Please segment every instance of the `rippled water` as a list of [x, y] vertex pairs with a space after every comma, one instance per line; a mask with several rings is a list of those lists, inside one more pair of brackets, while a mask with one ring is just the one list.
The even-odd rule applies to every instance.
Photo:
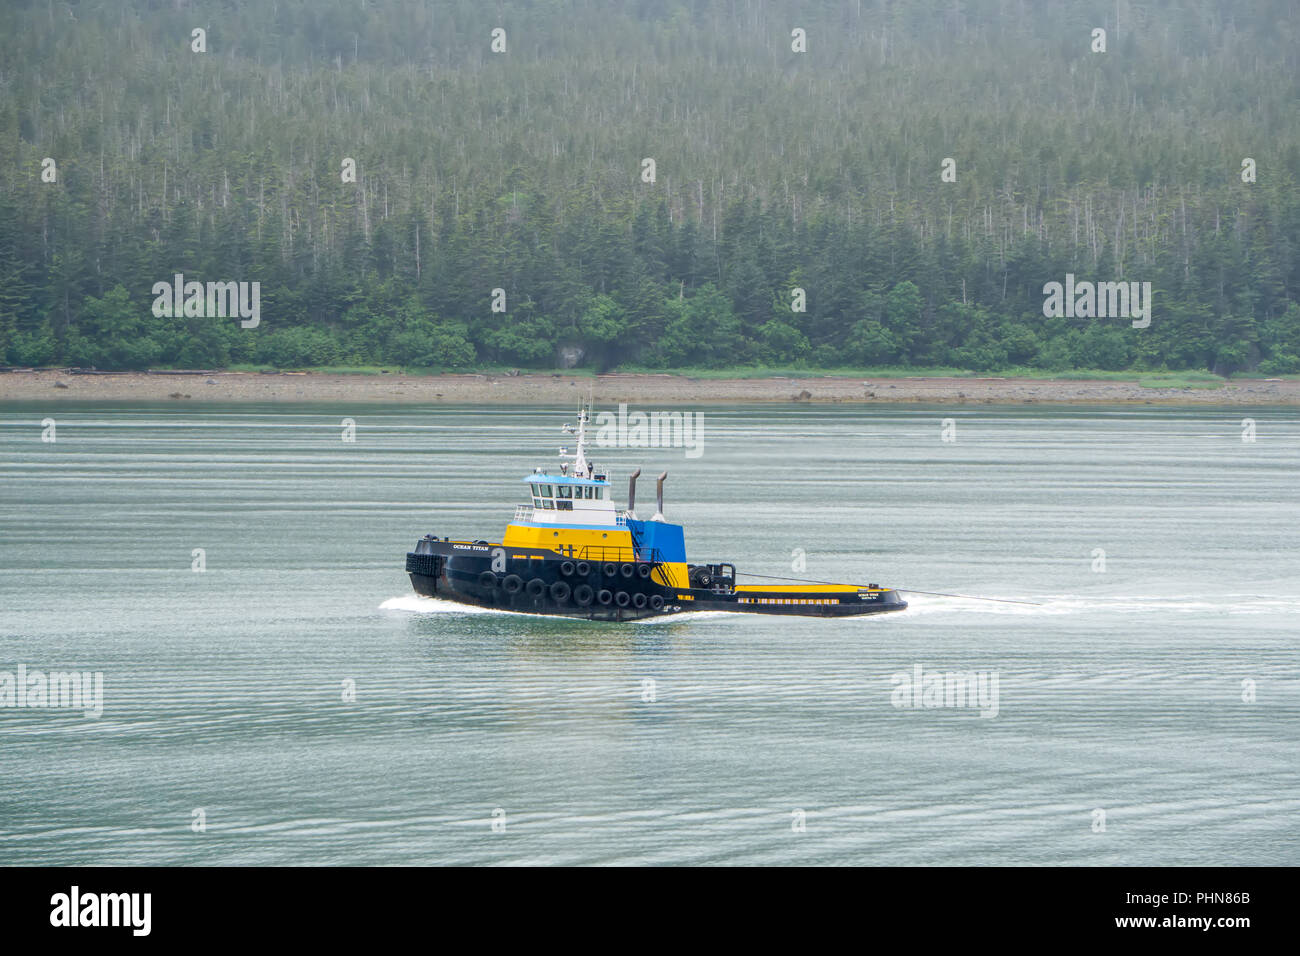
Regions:
[[[0, 667], [103, 671], [104, 714], [0, 707], [0, 863], [543, 863], [1300, 864], [1300, 627], [1300, 422], [1292, 409], [704, 407], [704, 455], [668, 449], [597, 453], [619, 475], [668, 469], [666, 514], [684, 523], [693, 559], [733, 560], [745, 570], [1039, 602], [1029, 606], [914, 594], [905, 613], [829, 621], [715, 614], [619, 626], [465, 610], [411, 596], [402, 557], [421, 533], [497, 539], [521, 497], [521, 475], [553, 459], [570, 409], [0, 405]], [[999, 678], [996, 717], [967, 708], [894, 707], [892, 676], [971, 670]], [[341, 418], [357, 420], [356, 443], [341, 442]], [[1244, 415], [1256, 419], [1257, 441], [1241, 441]], [[941, 419], [956, 419], [956, 442], [941, 441]], [[56, 442], [40, 441], [45, 416], [56, 418]], [[206, 571], [191, 571], [194, 548], [204, 549]], [[201, 807], [207, 832], [190, 827]]]

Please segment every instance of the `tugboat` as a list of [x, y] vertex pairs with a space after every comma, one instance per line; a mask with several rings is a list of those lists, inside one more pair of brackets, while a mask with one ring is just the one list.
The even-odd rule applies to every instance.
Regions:
[[702, 611], [720, 611], [832, 617], [899, 611], [908, 606], [896, 590], [876, 585], [815, 584], [737, 585], [737, 570], [731, 562], [696, 564], [687, 562], [682, 526], [664, 520], [663, 487], [667, 471], [657, 476], [657, 510], [649, 520], [639, 520], [634, 509], [639, 468], [630, 475], [626, 510], [616, 509], [609, 473], [586, 460], [587, 410], [580, 409], [576, 425], [564, 425], [564, 432], [577, 435], [575, 452], [560, 449], [561, 462], [558, 474], [539, 469], [521, 479], [530, 489], [531, 505], [518, 506], [501, 542], [455, 540], [426, 534], [406, 556], [406, 569], [416, 593], [487, 608], [615, 622]]

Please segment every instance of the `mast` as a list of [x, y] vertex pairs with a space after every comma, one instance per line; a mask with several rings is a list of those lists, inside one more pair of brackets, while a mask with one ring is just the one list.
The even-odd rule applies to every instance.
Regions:
[[576, 434], [576, 449], [573, 455], [569, 454], [567, 448], [560, 448], [560, 458], [573, 458], [574, 462], [572, 475], [575, 477], [591, 479], [593, 470], [585, 457], [586, 427], [589, 421], [588, 409], [584, 405], [578, 412], [578, 424], [576, 428], [569, 424], [563, 425], [564, 433]]

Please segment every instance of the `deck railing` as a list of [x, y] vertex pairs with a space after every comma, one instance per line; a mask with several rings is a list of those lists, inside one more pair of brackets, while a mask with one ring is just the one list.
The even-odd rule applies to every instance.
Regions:
[[640, 550], [630, 547], [608, 546], [595, 545], [572, 549], [572, 557], [593, 562], [643, 562], [647, 561], [658, 564], [662, 562], [662, 557], [658, 549]]

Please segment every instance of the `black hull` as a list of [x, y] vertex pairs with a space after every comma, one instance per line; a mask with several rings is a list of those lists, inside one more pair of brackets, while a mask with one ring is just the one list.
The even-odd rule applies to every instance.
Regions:
[[[894, 590], [834, 593], [835, 603], [799, 604], [794, 601], [828, 598], [827, 592], [737, 592], [728, 588], [674, 588], [661, 585], [649, 576], [653, 565], [647, 562], [582, 562], [555, 551], [442, 541], [425, 537], [407, 557], [406, 568], [416, 593], [480, 607], [534, 614], [618, 622], [707, 611], [825, 617], [845, 617], [901, 610], [908, 606]], [[757, 603], [757, 597], [775, 598], [791, 603]]]

